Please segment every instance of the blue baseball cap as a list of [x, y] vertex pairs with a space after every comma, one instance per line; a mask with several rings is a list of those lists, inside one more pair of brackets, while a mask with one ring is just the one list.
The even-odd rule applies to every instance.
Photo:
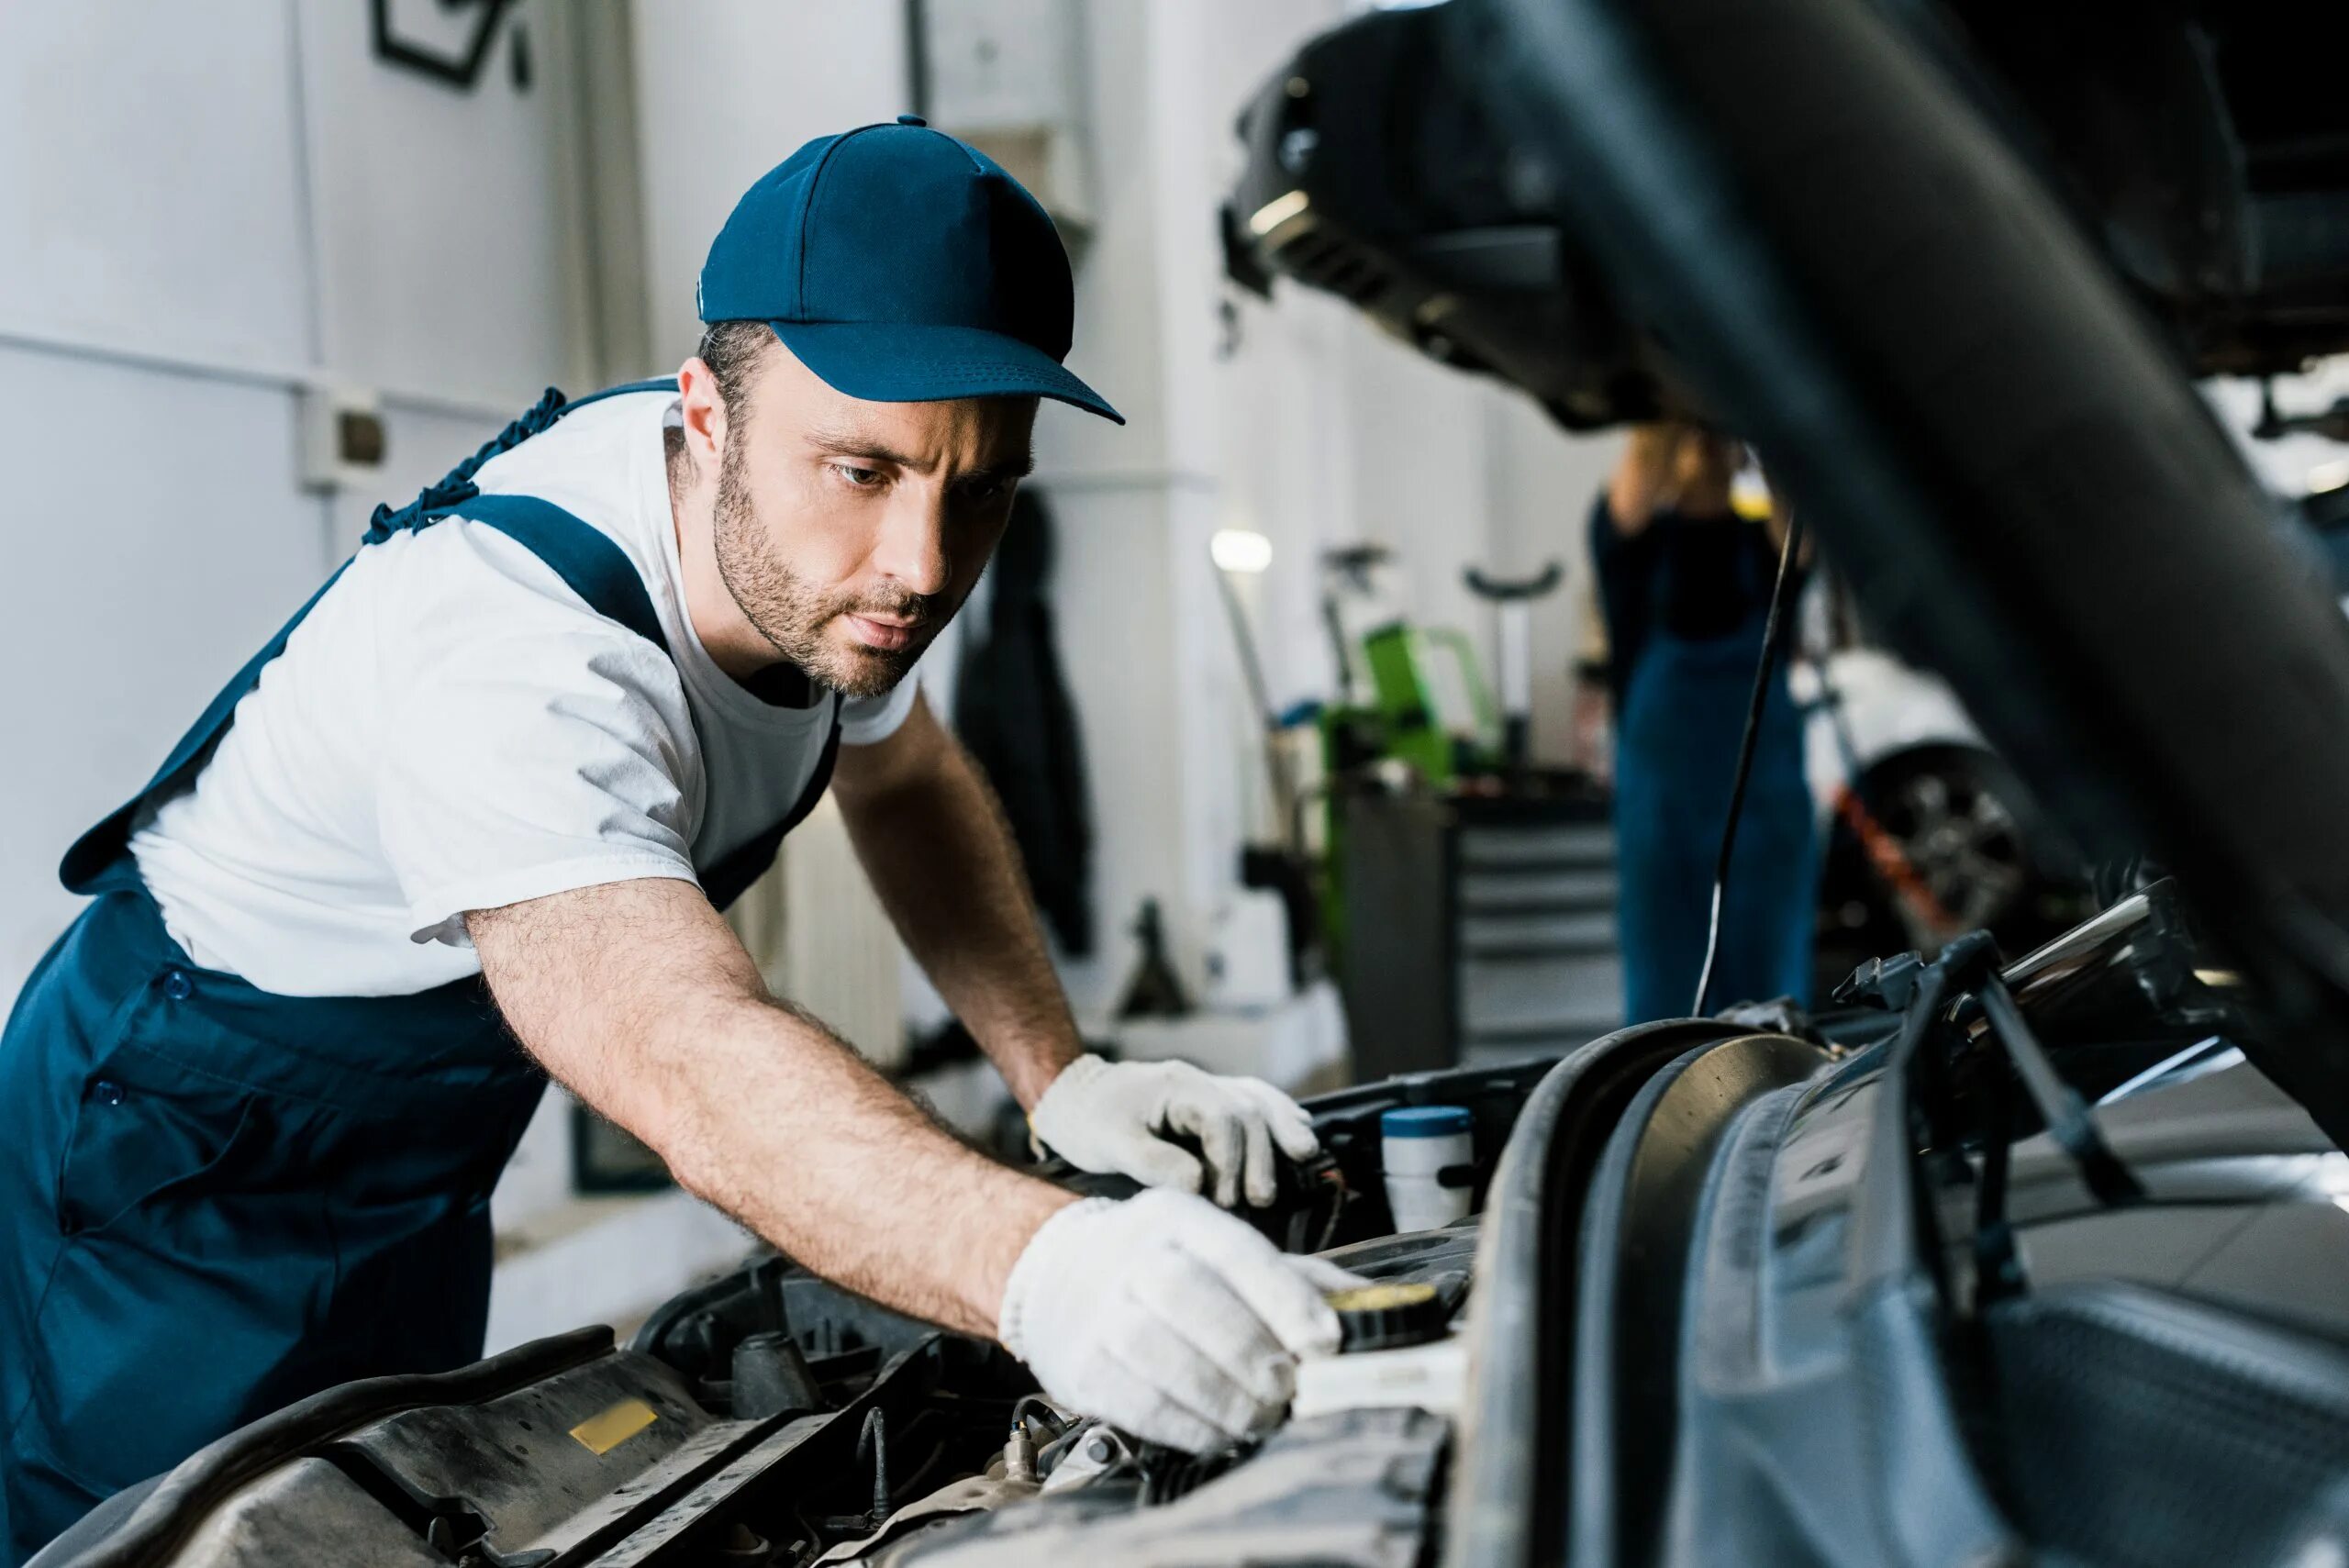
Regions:
[[1033, 395], [1064, 402], [1123, 424], [1122, 416], [1062, 363], [1073, 341], [1074, 294], [1070, 263], [1049, 216], [1020, 184], [985, 154], [909, 116], [810, 141], [757, 182], [741, 199], [712, 245], [698, 284], [702, 321], [763, 320], [808, 370], [849, 397], [883, 402], [931, 401], [988, 395]]

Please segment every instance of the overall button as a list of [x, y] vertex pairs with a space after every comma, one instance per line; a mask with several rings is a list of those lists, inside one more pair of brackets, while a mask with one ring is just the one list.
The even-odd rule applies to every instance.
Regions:
[[920, 128], [926, 128], [928, 123], [925, 117], [916, 115], [907, 114], [896, 117], [896, 123], [903, 126]]
[[122, 1084], [111, 1080], [100, 1079], [92, 1083], [89, 1088], [89, 1096], [94, 1103], [110, 1106], [120, 1104], [126, 1096]]
[[169, 998], [176, 1001], [185, 999], [192, 994], [194, 987], [192, 980], [183, 970], [173, 968], [165, 971], [161, 984], [162, 992]]

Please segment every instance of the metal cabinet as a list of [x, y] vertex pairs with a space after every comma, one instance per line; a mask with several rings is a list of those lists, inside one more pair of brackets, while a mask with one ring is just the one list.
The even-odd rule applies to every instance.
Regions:
[[1615, 928], [1616, 870], [1612, 832], [1603, 800], [1362, 795], [1343, 801], [1341, 862], [1346, 931], [1342, 982], [1358, 1077], [1499, 1062], [1566, 1051], [1621, 1024], [1624, 984]]

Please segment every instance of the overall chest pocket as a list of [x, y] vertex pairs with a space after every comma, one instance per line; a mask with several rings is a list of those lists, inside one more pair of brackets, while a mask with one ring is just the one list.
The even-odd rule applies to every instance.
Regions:
[[164, 1085], [112, 1062], [85, 1080], [57, 1183], [56, 1213], [61, 1234], [73, 1236], [106, 1230], [135, 1211], [203, 1195], [208, 1183], [228, 1173], [256, 1129], [257, 1094], [232, 1085], [175, 1082]]

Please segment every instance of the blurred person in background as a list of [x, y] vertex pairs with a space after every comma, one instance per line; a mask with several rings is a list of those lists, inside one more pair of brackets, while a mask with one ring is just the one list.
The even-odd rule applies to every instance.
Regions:
[[[1740, 510], [1733, 494], [1742, 454], [1738, 443], [1693, 425], [1668, 421], [1636, 428], [1590, 517], [1595, 590], [1607, 639], [1606, 692], [1614, 716], [1611, 765], [1620, 875], [1618, 918], [1630, 1022], [1689, 1014], [1703, 965], [1719, 852], [1787, 517], [1775, 501]], [[1818, 860], [1812, 804], [1805, 775], [1803, 733], [1782, 659], [1771, 673], [1725, 897], [1710, 1004], [1787, 997], [1808, 1002]]]

